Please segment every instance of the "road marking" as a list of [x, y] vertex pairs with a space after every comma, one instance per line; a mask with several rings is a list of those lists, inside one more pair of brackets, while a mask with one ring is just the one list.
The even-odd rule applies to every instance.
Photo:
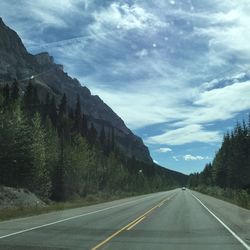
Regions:
[[143, 217], [137, 221], [125, 230], [128, 230], [126, 231], [130, 230], [138, 224], [147, 217], [145, 216]]
[[[92, 248], [91, 250], [96, 250], [98, 249], [109, 241], [122, 232], [126, 230], [129, 230], [130, 226], [132, 228], [134, 226], [139, 223], [139, 222], [143, 220], [141, 219], [157, 208], [162, 202], [167, 200], [166, 198], [158, 203], [153, 207], [137, 218], [117, 231], [101, 242], [97, 245]], [[169, 200], [177, 194], [175, 194], [171, 196], [167, 199]]]
[[203, 202], [192, 193], [191, 193], [192, 195], [204, 208], [222, 225], [237, 239], [247, 250], [250, 250], [250, 246], [248, 246], [248, 244], [243, 241], [245, 240], [243, 240], [233, 231], [220, 219], [205, 205], [204, 206]]
[[162, 207], [160, 206], [164, 205], [165, 202], [169, 200], [173, 197], [173, 195], [165, 199], [159, 204], [158, 203], [158, 207]]
[[144, 197], [136, 200], [130, 201], [120, 204], [109, 207], [91, 212], [86, 213], [70, 217], [60, 220], [33, 227], [26, 229], [22, 230], [12, 233], [6, 235], [0, 236], [0, 239], [2, 239], [17, 235], [27, 232], [50, 226], [67, 221], [90, 215], [99, 213], [105, 211], [115, 208], [127, 205], [133, 203], [143, 200], [151, 198], [155, 195], [151, 195], [151, 196]]

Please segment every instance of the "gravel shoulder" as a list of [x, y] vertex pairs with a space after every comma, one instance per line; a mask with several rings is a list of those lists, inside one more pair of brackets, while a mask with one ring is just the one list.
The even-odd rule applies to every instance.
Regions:
[[15, 188], [3, 186], [0, 186], [0, 211], [2, 210], [13, 209], [34, 208], [38, 208], [45, 207], [46, 205], [43, 201], [38, 198], [34, 193], [32, 193], [26, 189], [20, 188]]

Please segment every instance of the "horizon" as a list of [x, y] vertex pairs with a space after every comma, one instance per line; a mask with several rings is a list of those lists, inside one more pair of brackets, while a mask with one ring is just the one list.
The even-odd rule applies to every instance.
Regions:
[[[123, 119], [125, 123], [134, 133], [142, 138], [149, 150], [154, 162], [169, 169], [187, 174], [202, 171], [206, 163], [210, 162], [221, 145], [223, 134], [232, 129], [236, 123], [249, 115], [250, 101], [247, 97], [250, 93], [250, 49], [247, 32], [250, 27], [250, 18], [248, 14], [250, 4], [245, 1], [238, 3], [229, 0], [223, 3], [214, 0], [200, 4], [198, 0], [182, 1], [133, 1], [103, 1], [101, 5], [94, 1], [67, 1], [62, 3], [58, 1], [37, 1], [36, 4], [24, 3], [13, 6], [7, 1], [1, 1], [2, 17], [5, 24], [16, 31], [20, 36], [28, 51], [33, 54], [48, 51], [54, 58], [56, 63], [63, 64], [65, 71], [89, 88], [93, 94], [97, 94]], [[234, 41], [236, 34], [239, 39]]]

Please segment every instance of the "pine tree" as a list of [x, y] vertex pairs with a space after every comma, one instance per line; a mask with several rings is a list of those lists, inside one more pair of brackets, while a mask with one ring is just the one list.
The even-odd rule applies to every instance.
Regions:
[[38, 95], [37, 88], [36, 86], [33, 87], [32, 100], [31, 104], [32, 106], [32, 113], [35, 114], [36, 112], [40, 112], [40, 100]]
[[67, 125], [66, 118], [65, 114], [66, 114], [67, 103], [67, 99], [65, 94], [64, 94], [59, 105], [58, 122], [58, 127], [59, 133], [61, 136], [65, 136], [66, 127]]
[[32, 163], [31, 146], [32, 143], [31, 138], [31, 130], [21, 110], [19, 105], [14, 106], [16, 107], [12, 107], [11, 111], [5, 112], [6, 113], [0, 112], [0, 171], [1, 172], [0, 179], [0, 183], [8, 186], [19, 187], [27, 187], [28, 182], [29, 184]]
[[6, 84], [3, 89], [3, 96], [4, 100], [3, 103], [4, 107], [7, 107], [9, 105], [10, 101], [10, 89], [8, 84]]
[[88, 125], [87, 116], [83, 114], [82, 116], [82, 120], [81, 125], [82, 123], [82, 128], [81, 132], [82, 136], [85, 136], [83, 137], [87, 138], [88, 132]]
[[77, 99], [75, 111], [75, 115], [74, 117], [75, 121], [73, 122], [75, 122], [74, 127], [76, 132], [79, 133], [81, 132], [81, 118], [82, 120], [81, 108], [80, 97], [78, 94]]
[[51, 188], [51, 184], [48, 169], [46, 169], [46, 164], [45, 133], [44, 128], [42, 127], [40, 114], [36, 113], [33, 119], [32, 120], [32, 148], [31, 152], [33, 157], [32, 178], [32, 181], [29, 182], [30, 186], [33, 191], [41, 196], [45, 197], [49, 197], [50, 192]]
[[103, 125], [100, 133], [100, 138], [99, 136], [100, 143], [103, 149], [104, 149], [104, 148], [106, 144], [106, 140], [105, 129]]
[[27, 86], [25, 91], [23, 100], [24, 106], [25, 109], [29, 116], [32, 116], [33, 114], [32, 102], [33, 100], [33, 85], [31, 81], [32, 80], [30, 80]]
[[19, 85], [16, 79], [15, 79], [11, 87], [11, 98], [14, 103], [19, 97]]
[[49, 115], [50, 103], [50, 96], [48, 92], [46, 95], [45, 102], [42, 106], [41, 112], [42, 118], [43, 121], [47, 121], [46, 120]]
[[93, 145], [96, 143], [97, 136], [97, 132], [95, 128], [93, 123], [91, 123], [91, 124], [88, 135], [88, 140], [92, 146]]

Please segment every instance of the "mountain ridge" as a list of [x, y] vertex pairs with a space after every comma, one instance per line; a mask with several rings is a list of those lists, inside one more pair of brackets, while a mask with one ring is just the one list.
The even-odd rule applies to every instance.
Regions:
[[33, 55], [29, 53], [23, 44], [21, 39], [15, 31], [5, 25], [1, 17], [0, 18], [0, 54], [1, 58], [0, 63], [0, 84], [4, 84], [13, 80], [16, 79], [20, 82], [21, 88], [25, 87], [29, 79], [33, 77], [33, 82], [38, 86], [40, 95], [45, 97], [47, 92], [54, 95], [58, 101], [65, 92], [67, 95], [67, 99], [70, 107], [73, 108], [76, 100], [76, 96], [79, 94], [83, 112], [89, 117], [89, 124], [92, 122], [99, 132], [103, 126], [107, 129], [114, 126], [116, 141], [119, 147], [127, 156], [132, 157], [145, 162], [153, 162], [148, 149], [144, 144], [141, 138], [133, 134], [131, 130], [127, 128], [123, 120], [97, 95], [92, 95], [90, 90], [86, 86], [82, 86], [78, 80], [69, 76], [63, 69], [63, 65], [54, 63], [53, 57], [47, 52], [42, 52], [36, 55]]

